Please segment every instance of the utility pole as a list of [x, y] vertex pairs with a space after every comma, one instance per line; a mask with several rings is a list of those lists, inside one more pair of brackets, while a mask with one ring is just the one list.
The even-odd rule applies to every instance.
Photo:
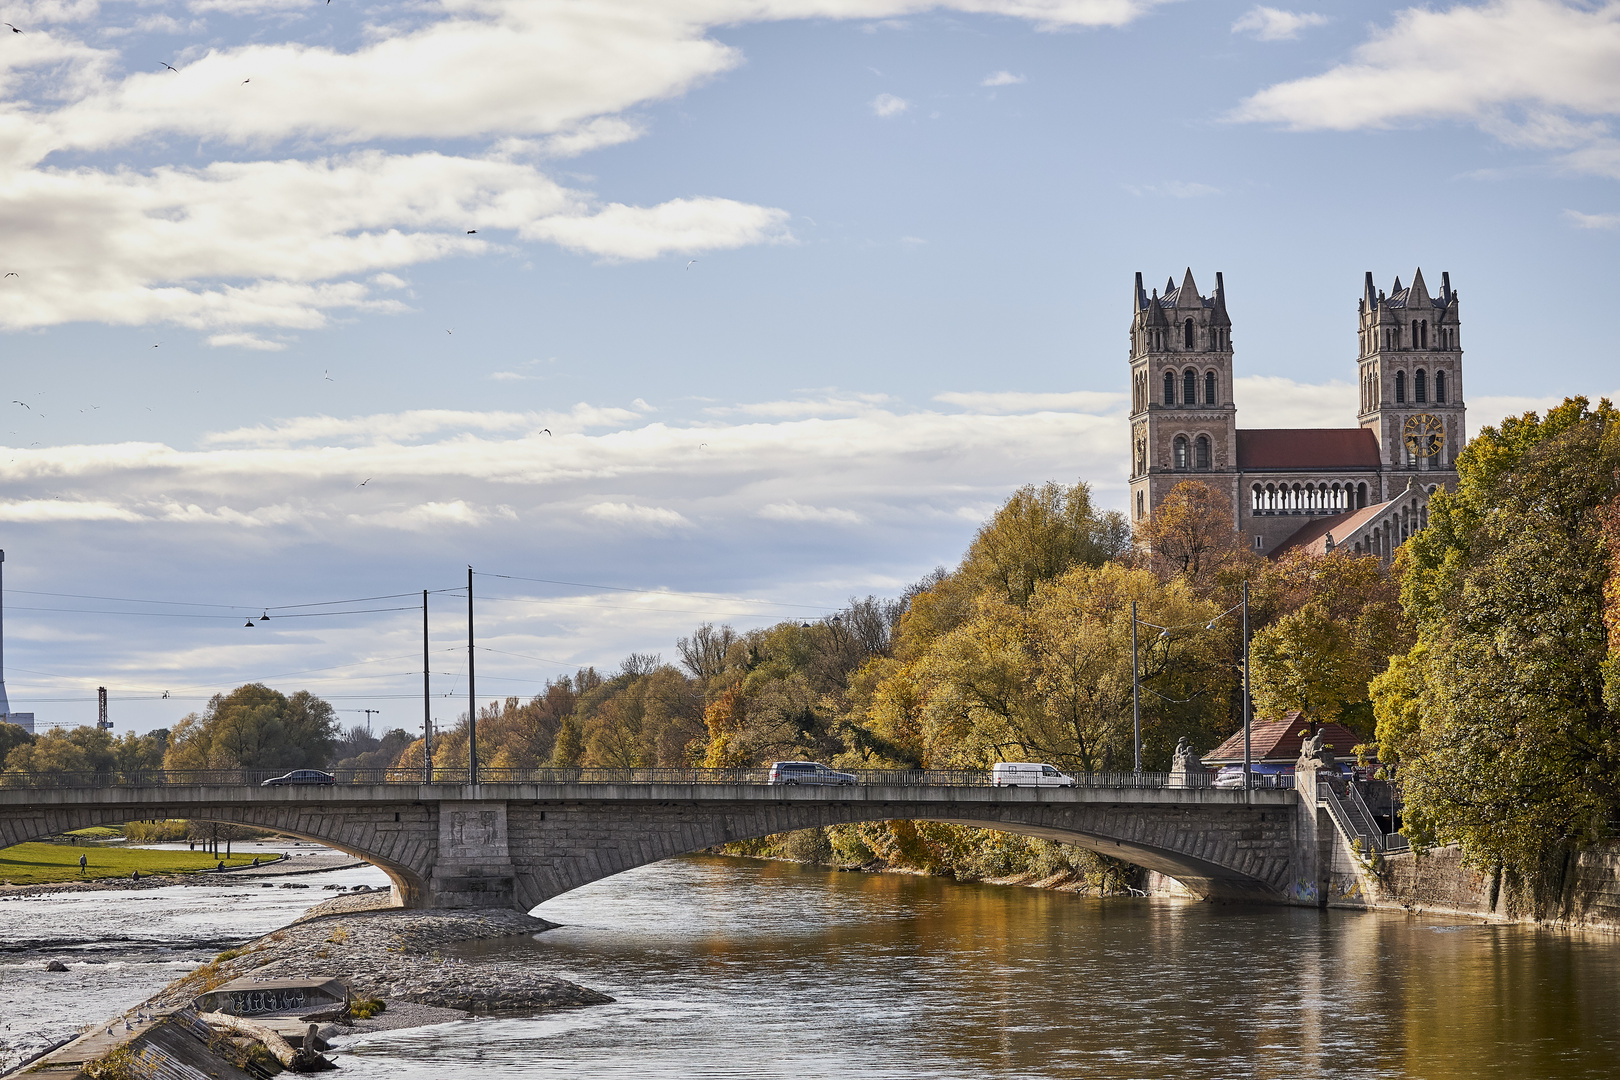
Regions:
[[1133, 600], [1131, 606], [1131, 619], [1133, 716], [1134, 768], [1134, 772], [1138, 773], [1142, 772], [1139, 669], [1137, 645], [1137, 601]]
[[1252, 702], [1250, 696], [1250, 667], [1249, 648], [1250, 644], [1249, 621], [1249, 589], [1248, 582], [1244, 581], [1242, 587], [1242, 599], [1243, 611], [1242, 622], [1243, 644], [1243, 707], [1244, 741], [1243, 781], [1246, 794], [1251, 789], [1251, 728]]
[[428, 590], [423, 589], [423, 656], [424, 670], [423, 674], [424, 738], [423, 752], [424, 762], [424, 783], [431, 784], [433, 776], [432, 755], [432, 729], [430, 709], [429, 631], [428, 626]]
[[382, 710], [378, 709], [367, 708], [359, 710], [366, 714], [367, 718], [366, 722], [367, 734], [371, 735], [371, 722], [370, 718], [372, 714], [380, 714]]
[[478, 781], [478, 765], [476, 745], [476, 717], [477, 711], [474, 674], [473, 570], [469, 564], [467, 577], [468, 605], [468, 665], [469, 687], [469, 783], [476, 785]]

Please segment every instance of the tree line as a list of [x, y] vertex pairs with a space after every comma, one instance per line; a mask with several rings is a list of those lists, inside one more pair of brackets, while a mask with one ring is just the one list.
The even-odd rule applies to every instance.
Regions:
[[[1542, 883], [1575, 849], [1611, 836], [1620, 776], [1620, 435], [1613, 407], [1576, 398], [1540, 417], [1532, 412], [1485, 430], [1458, 456], [1459, 490], [1430, 499], [1428, 528], [1399, 548], [1392, 566], [1343, 550], [1260, 557], [1234, 527], [1229, 496], [1197, 480], [1179, 484], [1135, 532], [1121, 514], [1096, 508], [1088, 483], [1030, 485], [1015, 492], [979, 530], [955, 568], [940, 567], [894, 597], [854, 598], [829, 617], [744, 631], [705, 622], [674, 643], [674, 660], [637, 652], [609, 671], [589, 666], [547, 682], [541, 693], [482, 706], [477, 723], [479, 762], [496, 768], [746, 766], [799, 757], [848, 768], [986, 768], [996, 760], [1044, 760], [1067, 770], [1106, 771], [1132, 768], [1132, 604], [1136, 605], [1144, 768], [1165, 770], [1180, 737], [1206, 751], [1241, 727], [1243, 641], [1237, 607], [1245, 582], [1250, 592], [1250, 684], [1257, 717], [1301, 710], [1309, 721], [1339, 721], [1363, 741], [1335, 750], [1398, 765], [1409, 834], [1418, 845], [1457, 842], [1471, 863]], [[168, 768], [423, 767], [423, 741], [397, 728], [376, 738], [358, 727], [342, 732], [325, 701], [248, 684], [161, 732], [115, 740], [91, 727], [23, 739], [0, 726], [0, 751], [8, 771], [79, 771], [161, 765]], [[889, 821], [751, 841], [743, 849], [815, 859], [900, 864], [968, 877], [1067, 873], [1117, 883], [1122, 867], [1063, 845], [957, 826]], [[445, 778], [466, 773], [469, 732], [466, 715], [434, 739], [434, 771]]]

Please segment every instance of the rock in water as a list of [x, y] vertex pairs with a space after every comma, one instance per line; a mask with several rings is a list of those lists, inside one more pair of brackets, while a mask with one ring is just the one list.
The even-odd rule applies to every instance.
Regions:
[[64, 972], [69, 971], [67, 967], [61, 960], [51, 960], [45, 965], [45, 970], [51, 972]]

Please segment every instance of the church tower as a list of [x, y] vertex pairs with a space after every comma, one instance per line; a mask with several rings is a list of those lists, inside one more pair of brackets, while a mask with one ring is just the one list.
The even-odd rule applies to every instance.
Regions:
[[1466, 440], [1458, 293], [1452, 292], [1448, 273], [1442, 274], [1440, 294], [1430, 297], [1420, 268], [1407, 288], [1396, 278], [1389, 294], [1375, 288], [1371, 271], [1366, 274], [1359, 312], [1360, 425], [1376, 434], [1384, 469], [1431, 474], [1417, 477], [1423, 486], [1456, 486], [1455, 460]]
[[1145, 293], [1141, 273], [1136, 273], [1131, 330], [1132, 444], [1131, 517], [1137, 524], [1146, 520], [1164, 495], [1180, 481], [1197, 477], [1236, 497], [1236, 409], [1233, 390], [1231, 321], [1226, 310], [1222, 275], [1217, 273], [1213, 295], [1201, 297], [1189, 267], [1179, 288], [1169, 279], [1163, 296]]

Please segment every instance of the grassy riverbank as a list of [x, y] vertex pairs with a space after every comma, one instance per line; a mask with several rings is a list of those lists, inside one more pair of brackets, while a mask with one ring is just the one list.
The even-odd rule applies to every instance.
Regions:
[[[143, 876], [212, 870], [220, 860], [204, 852], [131, 848], [116, 846], [81, 846], [42, 842], [33, 842], [0, 849], [0, 882], [18, 885], [44, 884], [71, 881], [130, 877], [137, 869]], [[224, 861], [227, 867], [249, 866], [255, 856], [239, 854]], [[81, 855], [87, 858], [87, 866], [81, 871], [79, 860]]]

